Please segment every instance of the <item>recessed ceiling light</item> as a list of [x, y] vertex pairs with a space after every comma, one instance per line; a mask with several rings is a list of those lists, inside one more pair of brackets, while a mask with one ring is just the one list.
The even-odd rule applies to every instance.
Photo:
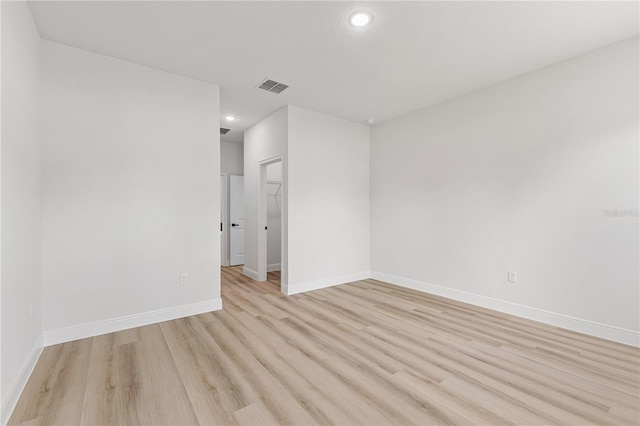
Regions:
[[236, 119], [236, 117], [231, 115], [228, 115], [224, 116], [225, 120], [230, 121], [235, 121]]
[[369, 13], [364, 11], [360, 11], [352, 14], [349, 19], [350, 24], [355, 27], [363, 27], [369, 24], [372, 19], [372, 15]]

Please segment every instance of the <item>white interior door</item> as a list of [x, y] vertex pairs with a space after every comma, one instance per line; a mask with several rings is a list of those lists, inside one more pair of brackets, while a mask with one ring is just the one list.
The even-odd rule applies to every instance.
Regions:
[[229, 219], [231, 224], [230, 231], [230, 265], [239, 265], [244, 264], [244, 243], [245, 239], [244, 234], [244, 176], [229, 176], [229, 209], [230, 215]]
[[228, 237], [229, 228], [228, 221], [228, 201], [227, 178], [227, 173], [221, 173], [221, 184], [220, 188], [221, 200], [220, 227], [221, 239], [221, 266], [229, 266], [229, 259], [228, 252], [229, 248]]

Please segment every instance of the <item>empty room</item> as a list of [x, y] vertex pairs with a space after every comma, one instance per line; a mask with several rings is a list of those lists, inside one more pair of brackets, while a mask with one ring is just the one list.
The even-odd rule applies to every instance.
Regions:
[[640, 425], [640, 2], [630, 1], [10, 1], [0, 1], [1, 50], [0, 75], [0, 424], [20, 425]]

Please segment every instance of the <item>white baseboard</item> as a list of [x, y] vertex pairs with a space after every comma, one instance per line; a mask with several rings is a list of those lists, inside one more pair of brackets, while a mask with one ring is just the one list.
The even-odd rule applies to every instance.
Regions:
[[131, 315], [79, 325], [44, 332], [44, 345], [48, 346], [94, 336], [151, 324], [185, 317], [218, 310], [222, 309], [222, 302], [221, 297], [200, 302]]
[[635, 331], [599, 323], [566, 315], [517, 304], [510, 302], [453, 289], [380, 272], [372, 272], [372, 278], [400, 286], [452, 299], [528, 319], [586, 334], [634, 346], [640, 347], [640, 333]]
[[6, 393], [2, 393], [7, 396], [3, 399], [0, 410], [1, 413], [0, 424], [4, 425], [7, 424], [15, 408], [21, 394], [43, 350], [43, 338], [41, 334], [35, 344], [29, 353], [17, 379]]
[[279, 263], [275, 264], [271, 264], [267, 265], [267, 272], [281, 271], [281, 264]]
[[257, 271], [255, 271], [245, 266], [242, 271], [244, 275], [245, 275], [257, 281], [258, 279], [258, 275]]
[[283, 292], [287, 295], [291, 295], [333, 286], [370, 278], [371, 276], [370, 271], [362, 271], [357, 273], [306, 282], [300, 283], [283, 285]]

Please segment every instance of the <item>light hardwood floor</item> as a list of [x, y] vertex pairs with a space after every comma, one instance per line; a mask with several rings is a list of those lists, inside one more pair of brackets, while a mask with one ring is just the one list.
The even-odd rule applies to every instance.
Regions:
[[45, 348], [12, 417], [10, 424], [248, 424], [517, 424], [536, 425], [559, 424], [639, 424], [639, 349], [626, 346], [371, 280], [367, 280], [288, 297], [280, 294], [277, 274], [271, 274], [269, 283], [256, 283], [242, 275], [239, 268], [223, 268], [222, 276], [223, 310]]

